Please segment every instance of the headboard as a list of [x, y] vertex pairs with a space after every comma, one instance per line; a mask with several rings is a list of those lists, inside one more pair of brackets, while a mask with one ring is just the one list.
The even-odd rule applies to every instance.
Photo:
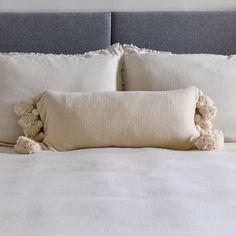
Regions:
[[118, 42], [123, 43], [132, 43], [138, 46], [165, 51], [170, 51], [174, 53], [202, 53], [225, 54], [236, 54], [236, 12], [145, 12], [133, 13], [129, 12], [119, 13], [112, 13], [112, 43]]
[[138, 46], [177, 53], [203, 53], [226, 54], [236, 54], [236, 12], [116, 12], [112, 13], [0, 13], [0, 52], [34, 52], [74, 54], [108, 47], [112, 43], [132, 43]]
[[0, 13], [0, 52], [31, 52], [52, 53], [61, 54], [59, 53], [70, 54], [82, 53], [84, 52], [108, 47], [110, 45], [111, 31], [111, 13]]

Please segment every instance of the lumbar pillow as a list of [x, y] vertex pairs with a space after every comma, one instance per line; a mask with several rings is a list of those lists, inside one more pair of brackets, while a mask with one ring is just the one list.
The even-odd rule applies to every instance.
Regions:
[[140, 49], [131, 45], [124, 45], [125, 54], [124, 59], [124, 73], [125, 89], [128, 91], [138, 91], [143, 90], [162, 91], [183, 88], [190, 86], [195, 86], [202, 90], [214, 100], [217, 107], [219, 115], [214, 121], [215, 127], [223, 130], [226, 141], [236, 141], [236, 110], [231, 108], [235, 107], [236, 95], [236, 55], [229, 56], [202, 54], [179, 54], [181, 55], [160, 52], [144, 49]]
[[[32, 136], [26, 135], [28, 139], [29, 145], [25, 137], [20, 137], [15, 147], [18, 152], [27, 153], [27, 148], [29, 149], [28, 153], [33, 153], [40, 150], [37, 142], [40, 141], [43, 149], [62, 151], [84, 148], [105, 147], [159, 147], [186, 150], [196, 148], [202, 150], [212, 150], [221, 148], [224, 140], [222, 132], [213, 130], [211, 120], [216, 116], [216, 108], [213, 104], [212, 100], [205, 96], [196, 88], [192, 87], [187, 89], [162, 92], [118, 92], [96, 93], [65, 93], [52, 91], [48, 91], [43, 94], [36, 105], [38, 113], [35, 110], [35, 104], [30, 108], [24, 108], [28, 113], [17, 112], [20, 118], [19, 125], [25, 129], [27, 123], [27, 130], [31, 127], [35, 130], [35, 126], [41, 118], [44, 127]], [[40, 115], [31, 122], [20, 122], [25, 115], [31, 117], [33, 112]], [[26, 103], [21, 103], [16, 105], [15, 110], [20, 112], [21, 106], [26, 107]], [[32, 140], [35, 141], [36, 147], [32, 146]], [[33, 133], [29, 129], [27, 133]]]
[[18, 136], [23, 134], [16, 123], [17, 119], [12, 108], [17, 103], [21, 101], [29, 101], [32, 103], [34, 97], [48, 89], [55, 89], [60, 91], [75, 92], [92, 92], [115, 91], [121, 89], [119, 77], [120, 75], [119, 69], [120, 65], [120, 59], [124, 51], [118, 43], [107, 49], [88, 53], [81, 55], [62, 55], [23, 53], [0, 53], [0, 139], [0, 144], [14, 144]]

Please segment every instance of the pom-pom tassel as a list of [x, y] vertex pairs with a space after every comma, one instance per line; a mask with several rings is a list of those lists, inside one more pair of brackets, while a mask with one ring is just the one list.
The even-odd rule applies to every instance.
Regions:
[[24, 154], [30, 154], [37, 153], [41, 151], [41, 147], [39, 143], [36, 142], [31, 139], [24, 136], [19, 136], [21, 137], [18, 137], [17, 141], [15, 146], [14, 146], [16, 151], [19, 153]]
[[28, 102], [19, 102], [21, 103], [17, 103], [14, 107], [14, 110], [15, 114], [19, 117], [21, 117], [31, 112], [32, 112], [32, 111], [34, 108], [32, 104]]
[[216, 116], [217, 112], [217, 108], [214, 105], [214, 103], [212, 99], [205, 95], [201, 94], [197, 103], [196, 108], [196, 112], [194, 120], [196, 125], [196, 129], [199, 131], [200, 135], [195, 141], [194, 143], [194, 147], [199, 150], [203, 150], [207, 151], [214, 150], [218, 150], [222, 148], [224, 143], [224, 136], [222, 131], [217, 130], [213, 130], [212, 119]]
[[21, 127], [26, 129], [31, 127], [35, 125], [35, 123], [38, 123], [36, 122], [38, 119], [39, 118], [32, 113], [29, 113], [21, 117], [18, 121], [18, 123]]
[[199, 138], [196, 140], [194, 144], [197, 149], [200, 150], [210, 151], [213, 150], [218, 150], [222, 148], [224, 143], [224, 136], [222, 131], [218, 130], [212, 130], [214, 131], [206, 132], [202, 132]]

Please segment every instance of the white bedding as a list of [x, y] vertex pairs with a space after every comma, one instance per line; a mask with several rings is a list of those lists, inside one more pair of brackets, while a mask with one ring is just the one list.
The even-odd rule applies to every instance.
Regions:
[[223, 151], [217, 152], [177, 151], [150, 148], [142, 149], [91, 149], [62, 153], [44, 152], [30, 156], [15, 154], [13, 149], [0, 147], [0, 236], [154, 236], [197, 235], [202, 236], [209, 235], [232, 236], [236, 235], [236, 143], [227, 143]]

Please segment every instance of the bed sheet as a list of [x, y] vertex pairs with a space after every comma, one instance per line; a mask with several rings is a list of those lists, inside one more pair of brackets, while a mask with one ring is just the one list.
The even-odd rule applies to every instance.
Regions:
[[178, 151], [150, 148], [131, 149], [127, 148], [87, 149], [68, 152], [50, 152], [46, 151], [33, 155], [24, 155], [16, 154], [12, 148], [0, 147], [0, 236], [126, 236], [173, 236], [177, 235], [222, 236], [236, 235], [236, 143], [227, 143], [222, 151], [216, 152]]

